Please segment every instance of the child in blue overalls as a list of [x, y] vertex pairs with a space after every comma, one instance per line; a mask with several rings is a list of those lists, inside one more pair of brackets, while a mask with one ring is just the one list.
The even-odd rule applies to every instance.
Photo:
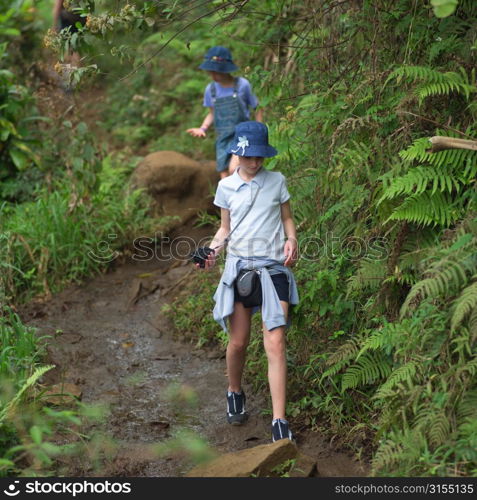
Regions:
[[[230, 73], [238, 69], [234, 63], [230, 52], [226, 47], [217, 46], [212, 48], [206, 53], [203, 63], [198, 67], [208, 72], [213, 81], [205, 89], [203, 104], [209, 111], [199, 128], [191, 128], [186, 131], [194, 137], [206, 137], [209, 128], [213, 123], [216, 131], [216, 168], [222, 179], [234, 171], [238, 163], [237, 157], [227, 152], [228, 147], [234, 136], [234, 129], [237, 124], [251, 119], [249, 108], [257, 109], [258, 101], [252, 91], [250, 83], [246, 78], [240, 77], [235, 78]], [[262, 112], [259, 108], [255, 114], [256, 121], [262, 122]]]

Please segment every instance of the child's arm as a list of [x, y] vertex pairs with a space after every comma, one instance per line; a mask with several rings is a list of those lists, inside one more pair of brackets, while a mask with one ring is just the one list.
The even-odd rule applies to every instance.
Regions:
[[[213, 249], [216, 247], [219, 247], [214, 250], [214, 253], [209, 254], [205, 263], [205, 269], [212, 268], [215, 264], [217, 255], [223, 251], [225, 247], [224, 242], [230, 232], [230, 213], [228, 209], [221, 208], [221, 225], [214, 237], [210, 242], [209, 247]], [[198, 263], [196, 266], [198, 267]]]
[[186, 131], [188, 133], [194, 137], [206, 137], [206, 133], [207, 129], [211, 126], [214, 120], [214, 114], [212, 106], [204, 119], [201, 126], [198, 128], [191, 128]]
[[53, 8], [53, 29], [55, 30], [59, 30], [59, 21], [60, 13], [62, 8], [63, 0], [55, 0], [55, 2]]
[[258, 108], [255, 109], [255, 120], [263, 123], [263, 108], [258, 107]]
[[291, 266], [297, 260], [298, 256], [298, 245], [296, 235], [296, 230], [294, 222], [292, 216], [290, 205], [288, 201], [284, 202], [286, 203], [281, 204], [281, 216], [287, 240], [284, 247], [285, 259], [284, 266]]

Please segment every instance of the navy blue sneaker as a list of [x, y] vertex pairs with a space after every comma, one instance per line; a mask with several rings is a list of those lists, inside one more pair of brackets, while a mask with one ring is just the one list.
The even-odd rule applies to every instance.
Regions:
[[281, 439], [288, 439], [294, 441], [293, 434], [289, 428], [289, 424], [287, 420], [279, 418], [272, 421], [272, 442], [275, 442]]
[[243, 390], [240, 392], [227, 392], [227, 419], [229, 424], [236, 425], [240, 425], [246, 421], [248, 417], [245, 407], [246, 399], [245, 394]]

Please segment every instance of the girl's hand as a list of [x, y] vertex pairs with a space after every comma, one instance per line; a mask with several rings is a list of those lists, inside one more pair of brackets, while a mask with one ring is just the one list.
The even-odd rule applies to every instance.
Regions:
[[292, 238], [293, 239], [289, 239], [285, 242], [284, 251], [285, 257], [284, 266], [290, 266], [290, 267], [297, 261], [298, 257], [298, 245], [296, 240]]
[[200, 128], [190, 128], [185, 131], [194, 137], [206, 137], [206, 132], [204, 129]]
[[205, 259], [205, 267], [201, 269], [198, 263], [195, 264], [196, 268], [200, 269], [209, 270], [213, 268], [215, 266], [216, 262], [216, 256], [215, 251], [212, 251], [207, 257], [207, 259]]

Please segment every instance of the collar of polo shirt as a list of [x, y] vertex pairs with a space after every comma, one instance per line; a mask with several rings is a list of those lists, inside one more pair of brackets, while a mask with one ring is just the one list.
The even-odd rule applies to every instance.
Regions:
[[[230, 177], [230, 182], [232, 183], [232, 187], [237, 191], [243, 185], [248, 183], [241, 178], [238, 172], [240, 168], [239, 166]], [[250, 182], [254, 182], [262, 188], [265, 180], [266, 172], [263, 166], [261, 168]]]

